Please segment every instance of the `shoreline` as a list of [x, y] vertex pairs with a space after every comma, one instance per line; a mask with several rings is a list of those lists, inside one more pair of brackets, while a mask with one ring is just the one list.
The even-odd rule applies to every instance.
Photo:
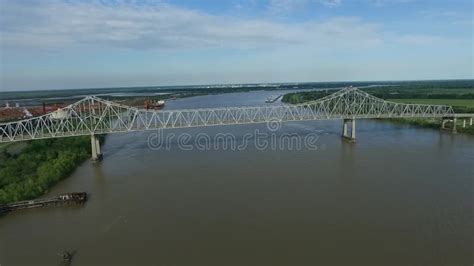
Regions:
[[[89, 135], [76, 137], [53, 139], [48, 139], [29, 141], [25, 144], [21, 142], [17, 145], [24, 145], [18, 151], [13, 152], [8, 148], [15, 148], [15, 144], [0, 147], [0, 155], [2, 159], [0, 162], [0, 175], [2, 178], [0, 181], [0, 205], [19, 201], [35, 199], [45, 194], [53, 187], [62, 180], [67, 178], [81, 165], [90, 158], [91, 150]], [[102, 144], [106, 135], [99, 135]]]
[[[380, 121], [384, 121], [397, 124], [411, 125], [414, 126], [421, 128], [429, 128], [439, 130], [441, 130], [441, 122], [436, 119], [437, 120], [430, 119], [408, 118], [395, 118], [391, 119], [377, 119]], [[457, 133], [474, 136], [474, 124], [473, 126], [469, 126], [467, 125], [464, 129], [460, 123], [458, 121], [457, 126]]]

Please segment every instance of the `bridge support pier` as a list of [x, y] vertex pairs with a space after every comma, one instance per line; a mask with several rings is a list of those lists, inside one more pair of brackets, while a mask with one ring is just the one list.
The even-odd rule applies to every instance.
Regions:
[[93, 162], [97, 162], [101, 160], [102, 158], [101, 150], [100, 145], [99, 139], [94, 135], [91, 135], [91, 144], [92, 160]]
[[443, 118], [442, 121], [441, 128], [442, 130], [446, 130], [447, 129], [446, 124], [449, 120]]
[[469, 126], [473, 126], [473, 118], [471, 117], [470, 119]]
[[[342, 138], [351, 142], [355, 142], [356, 138], [356, 124], [355, 119], [344, 119], [343, 122], [343, 129]], [[348, 131], [348, 126], [349, 122], [351, 125], [351, 133], [349, 136]]]
[[467, 120], [465, 119], [463, 119], [463, 128], [466, 128], [466, 124]]
[[[441, 130], [453, 133], [457, 133], [457, 118], [453, 117], [455, 118], [443, 118], [442, 121]], [[446, 123], [452, 121], [452, 128], [450, 128], [446, 127]]]

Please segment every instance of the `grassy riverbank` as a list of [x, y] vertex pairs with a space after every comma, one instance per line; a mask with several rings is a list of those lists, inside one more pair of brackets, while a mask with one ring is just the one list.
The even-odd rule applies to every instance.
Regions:
[[420, 127], [438, 129], [441, 127], [441, 123], [440, 119], [426, 119], [406, 118], [398, 118], [394, 119], [383, 119], [384, 121], [388, 121], [392, 123], [404, 124], [408, 124]]
[[90, 136], [83, 136], [81, 137], [75, 137], [56, 139], [37, 140], [29, 142], [21, 142], [0, 146], [0, 204], [23, 200], [33, 199], [46, 193], [50, 188], [61, 180], [69, 176], [81, 163], [90, 158]]
[[474, 99], [391, 99], [392, 101], [404, 103], [426, 104], [437, 104], [453, 106], [473, 107], [474, 109]]

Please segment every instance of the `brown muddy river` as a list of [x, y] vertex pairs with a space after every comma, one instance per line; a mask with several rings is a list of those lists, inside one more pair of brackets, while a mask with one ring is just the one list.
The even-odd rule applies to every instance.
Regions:
[[[270, 130], [266, 125], [245, 125], [160, 131], [163, 136], [177, 136], [160, 148], [148, 145], [149, 136], [157, 132], [144, 132], [108, 135], [103, 147], [104, 159], [99, 165], [86, 161], [68, 178], [56, 186], [47, 196], [76, 191], [87, 191], [91, 198], [84, 206], [56, 207], [14, 212], [0, 218], [0, 265], [62, 265], [58, 253], [64, 250], [74, 251], [73, 265], [381, 265], [473, 265], [473, 212], [474, 138], [462, 135], [451, 135], [434, 130], [370, 120], [357, 122], [357, 144], [352, 144], [341, 141], [342, 121], [291, 122]], [[264, 99], [276, 92], [252, 92], [198, 97], [169, 101], [166, 108], [185, 108], [265, 104]], [[306, 136], [317, 136], [311, 146], [263, 146], [256, 142], [256, 131], [278, 141], [290, 134], [304, 140]], [[202, 149], [202, 141], [208, 139], [222, 144], [208, 149]], [[176, 137], [189, 134], [185, 148]], [[223, 145], [227, 140], [243, 149]], [[223, 133], [234, 138], [218, 139]], [[207, 136], [196, 143], [197, 136]]]

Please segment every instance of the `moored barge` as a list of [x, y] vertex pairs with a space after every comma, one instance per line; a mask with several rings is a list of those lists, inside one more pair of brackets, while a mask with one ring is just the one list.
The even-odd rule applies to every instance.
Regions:
[[84, 203], [87, 199], [87, 192], [75, 192], [73, 193], [69, 193], [60, 195], [56, 197], [41, 199], [29, 200], [16, 202], [3, 205], [0, 205], [0, 214], [8, 213], [8, 212], [16, 210], [44, 207], [52, 205], [65, 204], [80, 204]]

